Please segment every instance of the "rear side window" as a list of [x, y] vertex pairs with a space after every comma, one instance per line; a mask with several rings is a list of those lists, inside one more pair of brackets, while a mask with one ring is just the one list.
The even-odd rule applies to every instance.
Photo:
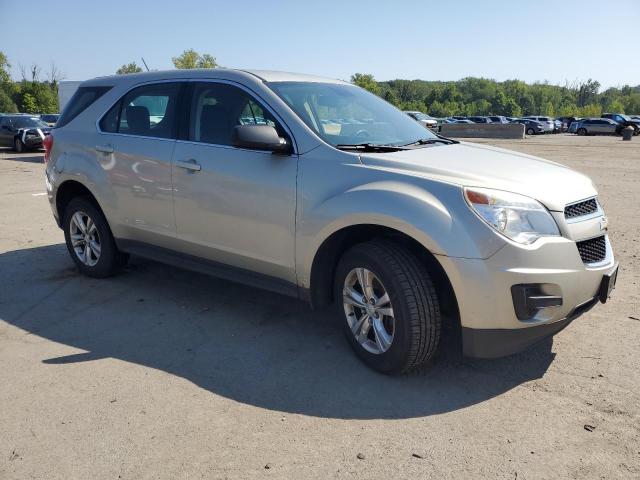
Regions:
[[101, 120], [100, 127], [103, 132], [162, 138], [175, 138], [178, 97], [181, 89], [181, 83], [162, 83], [139, 87], [129, 92], [115, 105], [109, 111]]
[[108, 86], [98, 86], [94, 87], [80, 87], [77, 90], [69, 101], [56, 124], [57, 129], [67, 124], [85, 110], [99, 98], [113, 87]]

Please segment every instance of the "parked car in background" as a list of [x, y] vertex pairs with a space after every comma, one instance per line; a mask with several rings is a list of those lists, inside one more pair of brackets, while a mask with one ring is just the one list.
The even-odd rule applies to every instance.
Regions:
[[488, 117], [480, 116], [471, 116], [467, 118], [472, 121], [474, 123], [492, 123], [492, 122]]
[[51, 128], [37, 116], [32, 116], [17, 114], [5, 115], [0, 118], [0, 145], [13, 147], [16, 152], [20, 153], [26, 150], [38, 149], [43, 147], [43, 140], [50, 134]]
[[635, 120], [640, 120], [640, 115], [629, 115], [630, 117], [631, 118]]
[[476, 123], [466, 118], [458, 119], [456, 119], [454, 118], [452, 123], [461, 124], [471, 124]]
[[559, 119], [554, 119], [554, 129], [553, 133], [559, 133], [566, 132], [568, 128], [568, 125], [564, 122]]
[[605, 113], [600, 117], [603, 118], [610, 119], [617, 123], [619, 127], [615, 133], [621, 134], [621, 130], [625, 127], [630, 126], [634, 129], [634, 135], [640, 134], [640, 120], [633, 119], [629, 116], [623, 114], [617, 113]]
[[497, 123], [504, 124], [509, 123], [509, 120], [504, 116], [490, 116], [486, 118], [488, 118], [490, 119], [492, 123]]
[[545, 133], [551, 133], [555, 130], [555, 125], [554, 121], [551, 117], [543, 116], [525, 116], [524, 119], [528, 119], [536, 121], [540, 123], [543, 127]]
[[577, 133], [577, 128], [579, 124], [583, 119], [583, 118], [574, 117], [576, 118], [574, 120], [570, 122], [568, 129], [568, 133]]
[[54, 127], [60, 115], [61, 114], [42, 114], [41, 116], [40, 114], [40, 119], [46, 123], [51, 127]]
[[557, 120], [559, 120], [567, 125], [568, 129], [574, 121], [575, 122], [580, 120], [582, 119], [578, 117], [568, 116], [561, 116], [563, 117], [558, 117]]
[[528, 135], [534, 135], [541, 134], [545, 133], [545, 129], [543, 125], [539, 122], [531, 119], [522, 118], [520, 119], [515, 119], [510, 123], [517, 123], [521, 124], [525, 126], [525, 133]]
[[577, 123], [576, 128], [576, 133], [579, 135], [617, 134], [621, 126], [616, 122], [607, 118], [587, 118], [589, 119], [584, 119]]
[[389, 374], [417, 369], [436, 356], [446, 324], [460, 333], [465, 355], [485, 357], [507, 356], [559, 331], [598, 302], [606, 302], [615, 284], [617, 269], [596, 187], [589, 177], [553, 162], [485, 145], [471, 145], [438, 136], [380, 98], [350, 83], [289, 73], [204, 68], [101, 77], [81, 84], [46, 143], [46, 187], [52, 213], [64, 235], [68, 253], [80, 272], [91, 277], [108, 277], [124, 266], [132, 253], [300, 298], [317, 308], [332, 305], [352, 349], [370, 368]]
[[406, 114], [418, 122], [425, 127], [431, 129], [435, 129], [438, 123], [437, 119], [434, 118], [422, 112], [416, 111], [405, 111]]

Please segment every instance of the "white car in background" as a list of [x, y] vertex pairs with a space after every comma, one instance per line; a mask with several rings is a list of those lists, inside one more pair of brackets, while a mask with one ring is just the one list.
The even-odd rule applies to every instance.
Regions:
[[534, 120], [542, 124], [545, 133], [553, 133], [555, 129], [555, 123], [553, 118], [545, 116], [527, 116], [521, 118], [527, 119]]
[[405, 111], [405, 113], [412, 118], [425, 127], [431, 129], [436, 129], [438, 123], [437, 119], [426, 114], [418, 111]]

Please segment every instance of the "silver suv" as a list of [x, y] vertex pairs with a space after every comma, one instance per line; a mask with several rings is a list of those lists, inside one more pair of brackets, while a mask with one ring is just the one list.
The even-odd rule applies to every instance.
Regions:
[[53, 214], [64, 232], [69, 253], [81, 272], [94, 278], [113, 275], [132, 253], [301, 298], [316, 308], [335, 305], [352, 348], [371, 368], [388, 373], [407, 371], [424, 364], [436, 354], [445, 326], [459, 331], [465, 355], [491, 358], [514, 353], [559, 330], [599, 301], [605, 302], [615, 284], [617, 268], [607, 234], [607, 222], [591, 179], [561, 165], [527, 155], [485, 146], [462, 143], [436, 135], [373, 94], [345, 82], [288, 73], [216, 69], [158, 72], [99, 78], [82, 83], [45, 143], [46, 183]]

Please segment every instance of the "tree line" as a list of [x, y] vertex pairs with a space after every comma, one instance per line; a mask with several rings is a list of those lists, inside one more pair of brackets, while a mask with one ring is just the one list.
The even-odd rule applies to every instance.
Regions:
[[528, 115], [597, 117], [606, 112], [640, 114], [640, 85], [617, 88], [613, 87], [600, 92], [601, 83], [591, 79], [584, 82], [568, 83], [562, 86], [545, 83], [528, 84], [519, 80], [508, 80], [500, 82], [490, 79], [470, 77], [454, 81], [396, 80], [377, 82], [372, 75], [356, 73], [350, 78], [352, 82], [383, 98], [403, 110], [418, 110], [436, 117], [486, 115], [501, 115], [513, 117]]
[[[0, 113], [52, 113], [59, 112], [58, 93], [58, 82], [64, 79], [64, 75], [53, 62], [45, 73], [36, 63], [27, 68], [19, 64], [21, 79], [14, 81], [10, 74], [11, 64], [4, 53], [0, 51]], [[175, 69], [214, 68], [218, 65], [215, 58], [209, 54], [201, 54], [192, 49], [184, 51], [181, 55], [172, 58]], [[115, 73], [119, 74], [125, 74], [142, 72], [144, 70], [135, 62], [122, 65]]]
[[[502, 115], [515, 117], [529, 115], [596, 117], [605, 112], [640, 114], [640, 85], [609, 88], [601, 92], [599, 82], [591, 79], [561, 86], [544, 83], [529, 84], [519, 80], [496, 81], [491, 79], [470, 77], [455, 81], [395, 80], [377, 82], [371, 74], [355, 73], [351, 78], [351, 82], [368, 90], [404, 110], [419, 110], [436, 117], [444, 117], [456, 115]], [[6, 56], [0, 51], [0, 112], [49, 113], [58, 112], [58, 84], [65, 76], [53, 62], [45, 73], [36, 63], [29, 67], [19, 66], [21, 79], [13, 81], [9, 73], [11, 66]], [[212, 55], [189, 49], [171, 59], [175, 69], [214, 68], [220, 66]], [[142, 72], [142, 68], [135, 61], [122, 65], [115, 74], [126, 74]]]

